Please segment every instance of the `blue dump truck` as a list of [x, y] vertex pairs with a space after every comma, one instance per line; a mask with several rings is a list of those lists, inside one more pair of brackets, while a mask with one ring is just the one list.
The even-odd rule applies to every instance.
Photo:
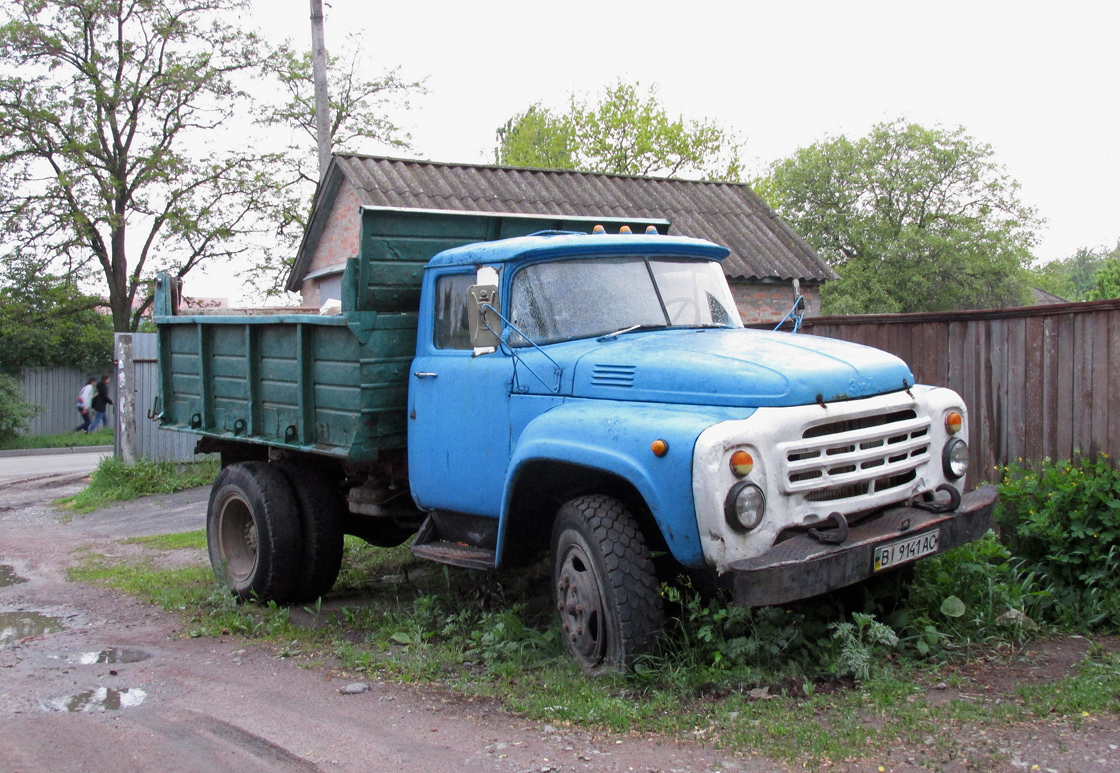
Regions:
[[[720, 264], [729, 251], [708, 241], [665, 235], [667, 223], [365, 209], [359, 255], [347, 262], [341, 281], [341, 312], [178, 314], [177, 287], [165, 276], [156, 281], [163, 428], [198, 434], [197, 451], [221, 454], [222, 468], [210, 495], [207, 525], [209, 552], [215, 572], [239, 597], [288, 602], [312, 600], [329, 591], [339, 572], [344, 533], [383, 547], [411, 541], [416, 556], [477, 570], [526, 565], [551, 555], [553, 596], [567, 648], [587, 671], [622, 668], [649, 649], [664, 621], [659, 582], [683, 573], [709, 578], [729, 589], [736, 604], [756, 606], [786, 603], [845, 587], [977, 538], [990, 529], [995, 493], [991, 487], [965, 492], [969, 454], [967, 408], [952, 390], [915, 384], [907, 364], [877, 349], [806, 335], [743, 328]], [[597, 221], [609, 232], [588, 233]]]

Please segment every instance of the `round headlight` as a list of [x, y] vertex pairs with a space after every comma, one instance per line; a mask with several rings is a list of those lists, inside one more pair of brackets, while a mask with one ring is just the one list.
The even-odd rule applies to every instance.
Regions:
[[733, 486], [728, 495], [725, 504], [725, 519], [731, 529], [739, 533], [745, 533], [755, 528], [761, 523], [765, 510], [765, 495], [757, 485], [743, 481]]
[[969, 464], [969, 451], [966, 443], [958, 438], [950, 441], [945, 447], [943, 454], [943, 469], [946, 476], [954, 480], [962, 477], [967, 473]]

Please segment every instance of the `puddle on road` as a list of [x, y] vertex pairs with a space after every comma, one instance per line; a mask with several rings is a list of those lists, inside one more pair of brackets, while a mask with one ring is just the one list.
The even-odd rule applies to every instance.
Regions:
[[152, 657], [150, 653], [138, 648], [122, 647], [110, 647], [97, 652], [89, 652], [80, 654], [76, 659], [76, 663], [83, 665], [108, 664], [125, 664], [141, 662]]
[[8, 646], [25, 638], [61, 631], [64, 627], [60, 619], [44, 615], [37, 612], [17, 611], [0, 613], [0, 647]]
[[19, 583], [25, 582], [28, 580], [17, 575], [13, 567], [9, 565], [0, 564], [0, 587], [5, 587]]
[[61, 712], [78, 713], [112, 711], [139, 706], [147, 697], [146, 691], [138, 688], [128, 688], [120, 690], [112, 688], [98, 687], [83, 692], [50, 700], [41, 706], [44, 710]]

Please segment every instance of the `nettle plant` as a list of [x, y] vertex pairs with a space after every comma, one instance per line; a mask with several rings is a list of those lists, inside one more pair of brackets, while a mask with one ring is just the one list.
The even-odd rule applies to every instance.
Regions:
[[1120, 476], [1105, 453], [1094, 460], [1077, 455], [1073, 460], [1054, 462], [1048, 458], [1035, 465], [1016, 464], [1004, 468], [1000, 491], [1001, 496], [1000, 525], [1011, 552], [1042, 579], [1042, 597], [1037, 605], [1048, 621], [1072, 630], [1115, 629], [1120, 619]]

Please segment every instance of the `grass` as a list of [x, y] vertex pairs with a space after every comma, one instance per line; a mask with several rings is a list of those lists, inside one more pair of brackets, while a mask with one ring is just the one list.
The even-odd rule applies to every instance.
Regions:
[[114, 441], [114, 435], [112, 429], [102, 428], [91, 434], [75, 432], [71, 432], [49, 435], [15, 436], [0, 440], [0, 450], [21, 450], [51, 448], [82, 447], [112, 445]]
[[[548, 570], [480, 573], [416, 561], [406, 547], [379, 549], [347, 536], [343, 571], [328, 601], [296, 610], [313, 625], [296, 625], [292, 610], [270, 604], [235, 604], [228, 591], [216, 585], [208, 565], [163, 569], [157, 566], [160, 551], [205, 548], [203, 532], [129, 540], [153, 552], [149, 558], [124, 560], [90, 554], [69, 575], [76, 580], [105, 583], [184, 616], [189, 636], [239, 635], [272, 642], [280, 656], [295, 658], [301, 666], [334, 668], [342, 678], [377, 678], [436, 685], [466, 697], [494, 699], [515, 715], [536, 721], [618, 733], [654, 733], [754, 753], [813, 769], [849, 759], [876, 763], [913, 757], [935, 768], [963, 758], [996, 767], [1006, 762], [984, 735], [985, 729], [1045, 721], [1078, 726], [1089, 715], [1120, 713], [1120, 658], [1096, 649], [1067, 678], [1053, 684], [1030, 684], [1003, 695], [971, 684], [950, 666], [916, 662], [895, 650], [861, 681], [813, 673], [793, 659], [764, 668], [724, 668], [671, 639], [664, 650], [630, 674], [590, 679], [561, 652], [548, 593]], [[710, 626], [703, 604], [687, 602], [670, 608], [677, 627], [686, 627], [691, 613]], [[763, 615], [749, 618], [757, 636], [767, 638], [777, 624]], [[987, 642], [987, 650], [1017, 651], [1014, 642]]]
[[105, 457], [92, 474], [89, 486], [76, 495], [60, 499], [59, 503], [64, 507], [78, 513], [90, 512], [113, 502], [130, 500], [154, 494], [171, 493], [212, 483], [219, 471], [218, 462], [211, 460], [187, 463], [159, 462], [141, 460], [133, 465], [128, 465], [114, 457]]

